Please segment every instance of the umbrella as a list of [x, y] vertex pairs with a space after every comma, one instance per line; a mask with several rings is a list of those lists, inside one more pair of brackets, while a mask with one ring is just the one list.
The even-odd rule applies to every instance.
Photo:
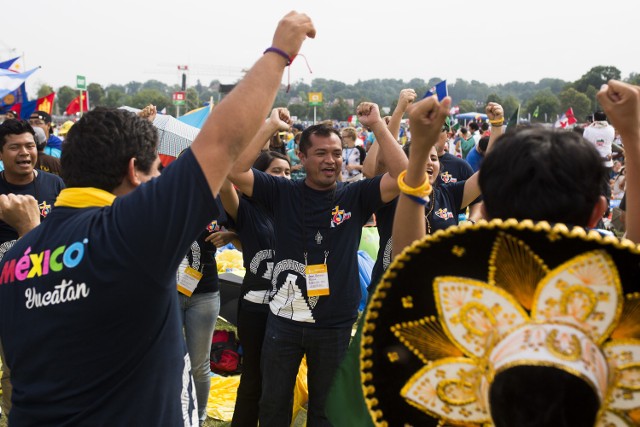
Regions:
[[472, 120], [476, 120], [480, 119], [485, 120], [487, 119], [487, 115], [482, 113], [476, 112], [469, 112], [467, 113], [461, 113], [456, 115], [455, 117], [459, 120], [465, 120], [463, 121]]
[[[171, 158], [175, 158], [186, 148], [193, 142], [200, 129], [182, 122], [171, 116], [158, 114], [152, 123], [158, 131], [159, 140], [158, 153]], [[127, 106], [120, 107], [120, 108], [132, 112], [137, 113], [141, 110]]]
[[185, 123], [198, 128], [201, 129], [204, 123], [209, 115], [211, 111], [211, 104], [207, 105], [207, 106], [192, 110], [177, 119], [178, 120]]

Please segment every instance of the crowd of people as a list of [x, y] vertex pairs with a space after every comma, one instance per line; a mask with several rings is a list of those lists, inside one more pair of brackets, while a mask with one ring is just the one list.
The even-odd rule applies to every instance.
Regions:
[[[218, 104], [189, 148], [164, 169], [158, 157], [158, 135], [152, 124], [156, 111], [152, 105], [135, 114], [120, 109], [95, 108], [59, 136], [54, 135], [49, 114], [37, 110], [27, 122], [8, 117], [0, 126], [0, 232], [0, 354], [2, 358], [2, 413], [12, 425], [204, 425], [210, 386], [209, 351], [221, 303], [215, 255], [216, 249], [231, 242], [242, 251], [245, 270], [238, 309], [238, 334], [244, 350], [244, 362], [231, 426], [290, 426], [294, 389], [300, 363], [306, 358], [309, 395], [307, 418], [309, 426], [372, 425], [382, 417], [371, 408], [377, 405], [363, 389], [359, 362], [370, 331], [357, 316], [361, 293], [357, 254], [364, 225], [375, 223], [381, 242], [368, 290], [375, 294], [398, 253], [440, 231], [484, 226], [493, 219], [561, 223], [611, 235], [612, 206], [626, 214], [613, 232], [639, 242], [637, 181], [640, 168], [640, 88], [612, 80], [597, 93], [602, 110], [595, 113], [591, 122], [572, 131], [530, 125], [506, 131], [503, 106], [490, 101], [486, 106], [487, 121], [453, 124], [449, 115], [452, 99], [433, 96], [420, 100], [412, 88], [401, 91], [393, 115], [383, 118], [377, 104], [363, 101], [356, 110], [361, 129], [324, 122], [305, 127], [293, 123], [286, 108], [271, 109], [285, 69], [315, 29], [310, 17], [293, 11], [279, 21], [271, 45], [232, 92]], [[527, 402], [491, 393], [491, 415], [496, 426], [520, 425], [500, 408], [528, 409]], [[576, 411], [586, 413], [585, 425], [594, 425], [601, 400], [584, 409], [557, 405], [549, 410], [552, 420], [565, 420]], [[545, 370], [536, 381], [566, 381]], [[337, 383], [349, 384], [347, 397], [336, 391]], [[425, 409], [426, 415], [448, 421], [447, 415]], [[339, 407], [351, 398], [354, 403], [346, 412]]]

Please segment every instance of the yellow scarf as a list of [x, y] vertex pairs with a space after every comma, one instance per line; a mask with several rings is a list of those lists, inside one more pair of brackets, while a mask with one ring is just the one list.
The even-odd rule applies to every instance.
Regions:
[[76, 188], [66, 188], [61, 191], [58, 196], [54, 206], [70, 207], [75, 208], [100, 207], [111, 206], [116, 197], [114, 194], [108, 192], [94, 187], [78, 187]]

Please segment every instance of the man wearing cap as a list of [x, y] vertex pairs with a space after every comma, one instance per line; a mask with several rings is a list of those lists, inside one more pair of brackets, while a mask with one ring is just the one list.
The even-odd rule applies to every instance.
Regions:
[[55, 157], [60, 157], [61, 151], [62, 140], [52, 133], [52, 119], [49, 113], [39, 110], [32, 113], [28, 122], [33, 126], [42, 128], [45, 132], [47, 139], [46, 146], [44, 152]]

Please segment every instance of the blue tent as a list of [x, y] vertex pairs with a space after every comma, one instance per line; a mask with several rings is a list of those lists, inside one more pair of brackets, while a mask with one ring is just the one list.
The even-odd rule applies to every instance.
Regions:
[[206, 106], [193, 110], [176, 119], [182, 122], [201, 129], [204, 123], [209, 115], [211, 111], [211, 105]]
[[476, 120], [487, 120], [487, 115], [482, 113], [474, 112], [467, 112], [469, 113], [465, 113], [457, 114], [455, 117], [459, 120], [467, 121]]

